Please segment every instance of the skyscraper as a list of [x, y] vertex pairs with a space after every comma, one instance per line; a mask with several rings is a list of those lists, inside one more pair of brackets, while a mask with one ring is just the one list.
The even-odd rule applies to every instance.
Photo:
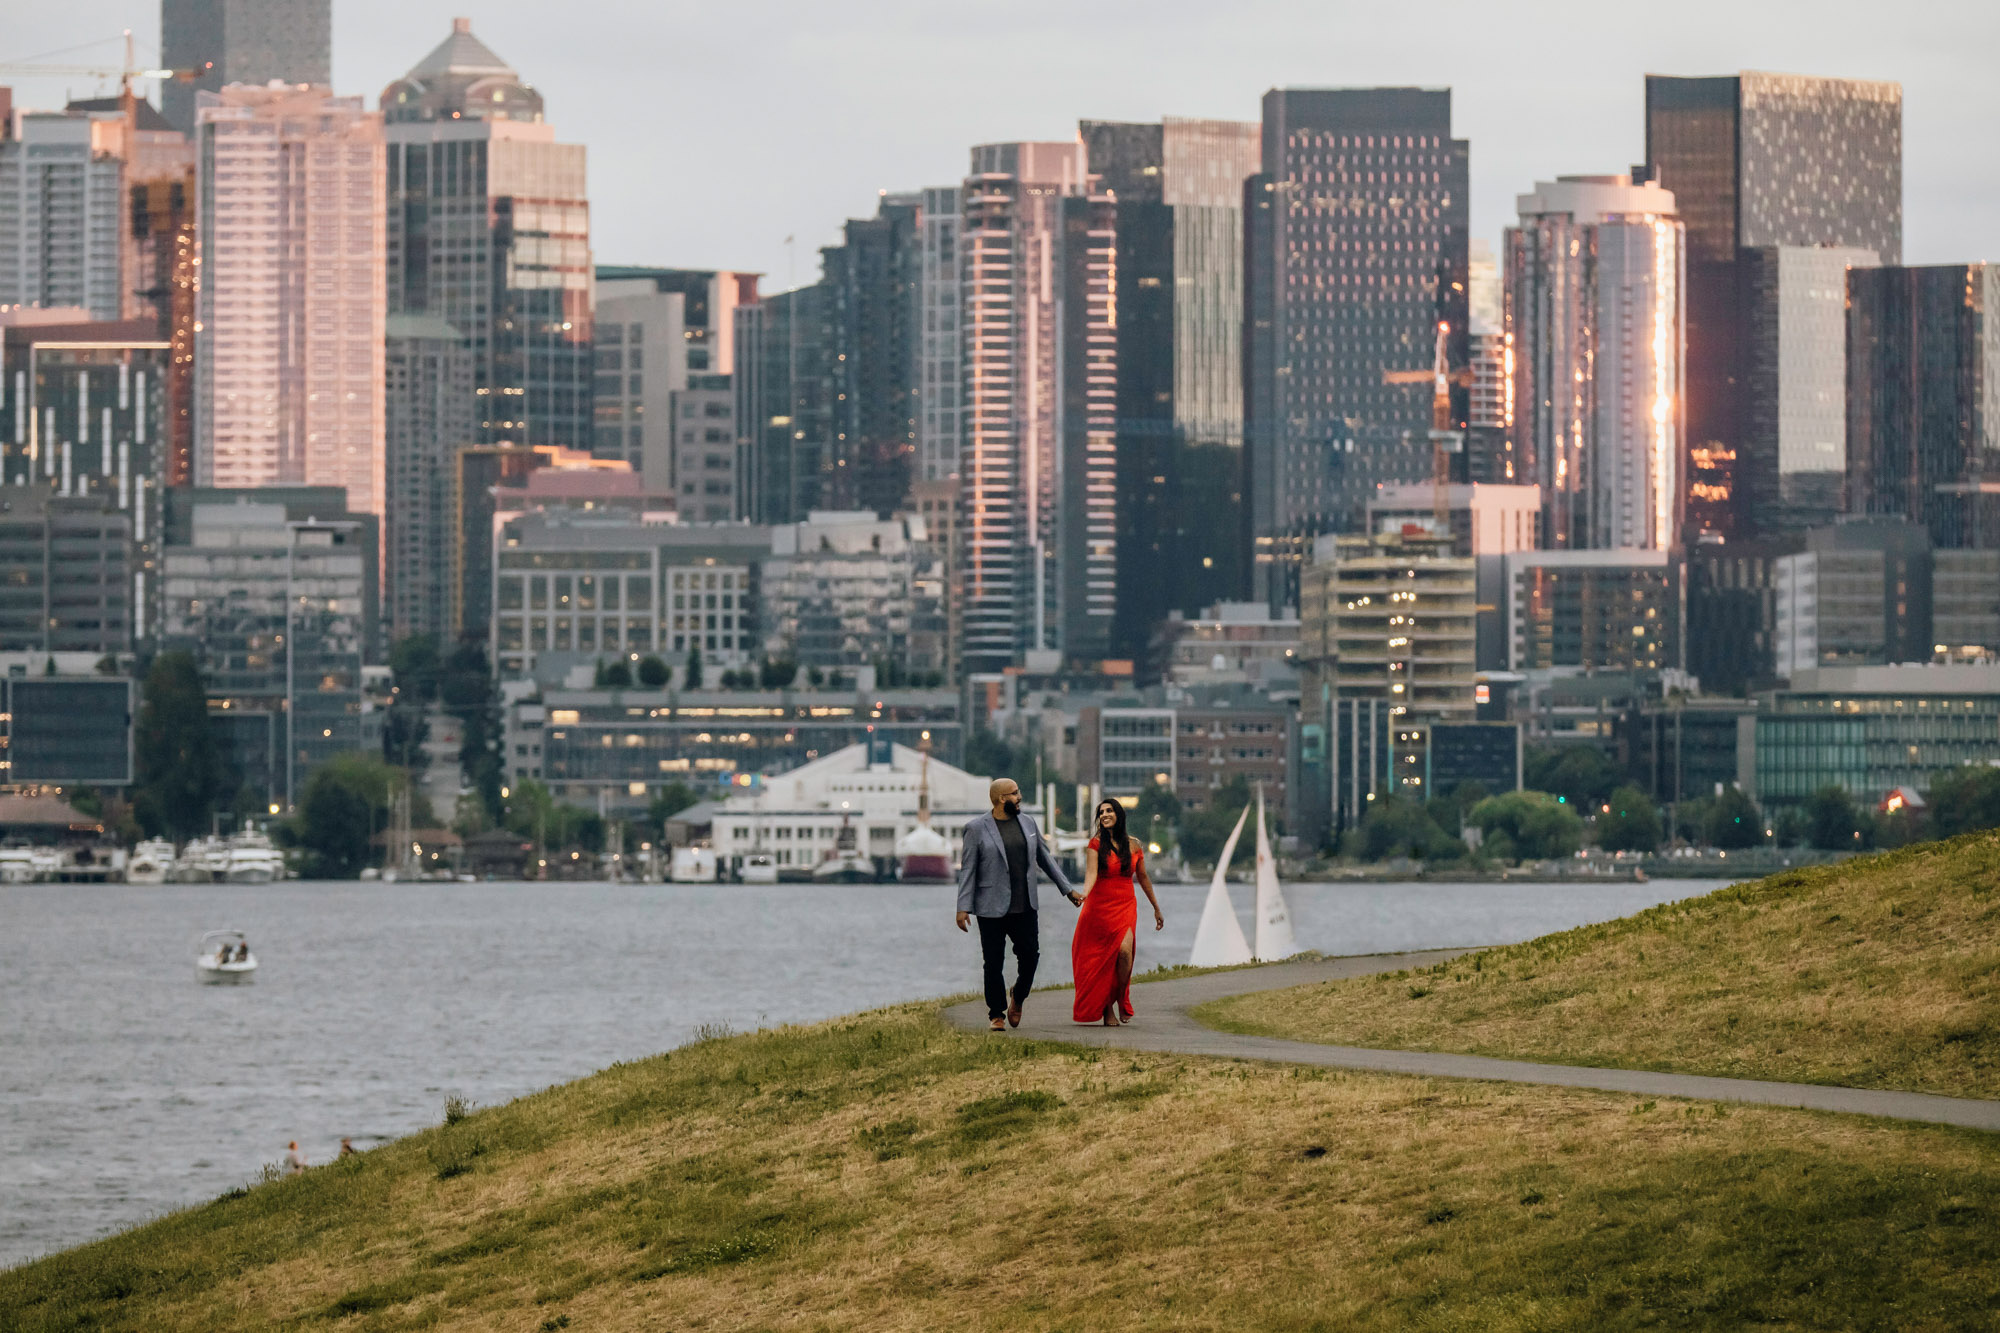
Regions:
[[734, 321], [737, 308], [756, 304], [759, 273], [602, 265], [596, 268], [594, 435], [591, 450], [599, 458], [625, 458], [635, 469], [656, 468], [658, 485], [667, 487], [674, 469], [674, 435], [679, 428], [670, 419], [670, 396], [688, 390], [693, 376], [711, 385], [719, 375], [726, 386], [734, 361]]
[[199, 92], [216, 92], [230, 83], [265, 84], [273, 80], [291, 84], [330, 85], [331, 0], [161, 0], [161, 57], [165, 67], [201, 71], [191, 82], [169, 80], [162, 86], [162, 113], [173, 127], [185, 133], [193, 133]]
[[833, 441], [837, 456], [829, 480], [834, 492], [830, 508], [871, 511], [884, 519], [903, 505], [917, 470], [922, 362], [921, 308], [924, 260], [920, 195], [884, 194], [874, 218], [848, 220], [841, 245], [822, 248], [823, 277], [832, 320], [837, 376]]
[[2000, 375], [2000, 264], [1855, 269], [1848, 272], [1847, 393], [1847, 509], [1854, 513], [1901, 516], [1927, 529], [1937, 548], [2000, 548]]
[[1670, 192], [1623, 176], [1574, 176], [1543, 183], [1517, 201], [1520, 224], [1506, 231], [1505, 331], [1513, 353], [1513, 461], [1520, 479], [1541, 485], [1544, 542], [1555, 548], [1672, 548], [1679, 536], [1681, 458], [1683, 233]]
[[195, 344], [195, 482], [204, 486], [333, 485], [345, 488], [351, 511], [381, 516], [384, 505], [384, 206], [381, 122], [356, 98], [336, 98], [324, 87], [231, 85], [219, 93], [202, 93], [197, 114], [200, 273]]
[[441, 317], [459, 330], [472, 357], [480, 443], [592, 447], [592, 280], [584, 147], [557, 143], [542, 115], [542, 97], [472, 34], [468, 20], [456, 19], [451, 36], [381, 94], [388, 158], [388, 293], [391, 312]]
[[453, 548], [452, 499], [455, 453], [474, 442], [475, 402], [471, 357], [457, 328], [429, 316], [393, 315], [386, 324], [386, 390], [385, 469], [388, 485], [385, 520], [387, 616], [395, 638], [424, 633], [444, 642], [451, 637]]
[[0, 305], [82, 308], [99, 321], [123, 317], [123, 242], [128, 223], [124, 190], [128, 134], [124, 116], [71, 111], [22, 115], [19, 138], [0, 138]]
[[961, 194], [965, 441], [961, 464], [965, 666], [973, 672], [998, 671], [1031, 652], [1081, 660], [1103, 659], [1109, 649], [1116, 596], [1116, 445], [1117, 375], [1113, 296], [1117, 243], [1112, 200], [1093, 189], [1081, 142], [996, 143], [977, 147]]
[[1206, 606], [1241, 598], [1249, 591], [1243, 544], [1242, 310], [1243, 182], [1258, 170], [1258, 126], [1254, 123], [1169, 118], [1160, 123], [1083, 122], [1079, 129], [1098, 188], [1115, 201], [1118, 481], [1116, 512], [1119, 552], [1116, 651], [1134, 659], [1145, 652], [1156, 628], [1175, 609], [1192, 619]]
[[738, 510], [755, 523], [774, 524], [802, 522], [810, 511], [825, 507], [829, 491], [827, 474], [833, 455], [837, 368], [825, 283], [818, 283], [762, 297], [756, 305], [739, 309], [736, 315], [733, 383], [736, 427], [742, 463]]
[[[1448, 324], [1450, 365], [1462, 368], [1467, 358], [1468, 146], [1451, 135], [1451, 94], [1445, 89], [1379, 88], [1336, 90], [1273, 89], [1263, 101], [1261, 172], [1246, 185], [1245, 404], [1255, 591], [1275, 606], [1295, 601], [1300, 563], [1314, 534], [1349, 529], [1379, 482], [1422, 480], [1432, 468], [1430, 383], [1385, 383], [1385, 372], [1429, 369], [1439, 322]], [[1452, 417], [1462, 428], [1467, 406], [1463, 389], [1454, 391]]]
[[[1766, 254], [1758, 272], [1741, 263], [1745, 251], [1838, 247], [1894, 265], [1901, 257], [1901, 89], [1892, 83], [1749, 72], [1707, 79], [1648, 76], [1646, 84], [1646, 172], [1675, 196], [1688, 236], [1687, 530], [1748, 537], [1784, 524], [1785, 470], [1815, 472], [1823, 443], [1795, 411], [1791, 429], [1781, 432], [1775, 414], [1754, 426], [1750, 416], [1781, 397], [1797, 405], [1837, 391], [1841, 370], [1825, 358], [1800, 355], [1811, 337], [1804, 326], [1825, 320], [1811, 313], [1831, 256], [1794, 262]], [[1815, 489], [1806, 481], [1791, 485], [1795, 495]], [[1792, 349], [1788, 354], [1774, 344], [1782, 336]]]
[[920, 481], [935, 482], [958, 477], [963, 439], [962, 393], [964, 368], [960, 322], [962, 318], [960, 258], [961, 203], [959, 186], [929, 188], [923, 191], [920, 215], [922, 262], [919, 296], [921, 333], [919, 391], [920, 404], [917, 469]]

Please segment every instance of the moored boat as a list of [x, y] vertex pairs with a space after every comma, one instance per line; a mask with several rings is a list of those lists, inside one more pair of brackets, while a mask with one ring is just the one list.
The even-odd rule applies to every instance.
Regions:
[[127, 861], [125, 873], [126, 883], [156, 885], [165, 883], [175, 861], [175, 848], [170, 841], [155, 838], [142, 841], [135, 847]]
[[246, 830], [231, 837], [225, 847], [222, 872], [218, 878], [226, 882], [241, 884], [267, 884], [284, 878], [286, 871], [282, 855], [262, 831]]

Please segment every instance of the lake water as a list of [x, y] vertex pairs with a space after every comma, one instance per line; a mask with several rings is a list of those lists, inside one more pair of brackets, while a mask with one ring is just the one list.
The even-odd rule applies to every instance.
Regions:
[[[704, 1023], [746, 1030], [978, 988], [978, 944], [952, 928], [950, 887], [290, 883], [270, 886], [0, 886], [0, 1265], [59, 1249], [213, 1196], [252, 1177], [297, 1138], [312, 1162], [328, 1161], [345, 1135], [364, 1148], [438, 1122], [446, 1094], [488, 1105], [687, 1042]], [[1286, 887], [1299, 946], [1332, 954], [1511, 942], [1711, 890], [1716, 884], [1670, 880], [1640, 885], [1299, 884]], [[1139, 968], [1186, 960], [1206, 886], [1160, 885], [1167, 930], [1141, 933]], [[261, 964], [253, 986], [198, 985], [192, 955], [204, 930], [244, 929]], [[1066, 985], [1071, 908], [1045, 897], [1042, 981]]]

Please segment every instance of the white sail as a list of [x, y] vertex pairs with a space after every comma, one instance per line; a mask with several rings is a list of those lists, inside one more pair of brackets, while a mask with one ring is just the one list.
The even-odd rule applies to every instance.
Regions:
[[1247, 817], [1247, 806], [1228, 838], [1217, 862], [1208, 897], [1198, 927], [1190, 957], [1190, 965], [1203, 967], [1236, 965], [1252, 961], [1252, 954], [1237, 916], [1226, 885], [1226, 873]]
[[1290, 957], [1299, 952], [1279, 882], [1266, 824], [1263, 792], [1260, 785], [1257, 795], [1258, 819], [1256, 846], [1256, 939], [1255, 956], [1258, 961], [1268, 961]]

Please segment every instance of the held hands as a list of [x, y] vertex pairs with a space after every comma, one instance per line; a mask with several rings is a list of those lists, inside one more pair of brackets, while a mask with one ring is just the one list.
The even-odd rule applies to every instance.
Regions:
[[1066, 892], [1066, 896], [1072, 905], [1080, 908], [1084, 901], [1084, 896], [1072, 890]]

